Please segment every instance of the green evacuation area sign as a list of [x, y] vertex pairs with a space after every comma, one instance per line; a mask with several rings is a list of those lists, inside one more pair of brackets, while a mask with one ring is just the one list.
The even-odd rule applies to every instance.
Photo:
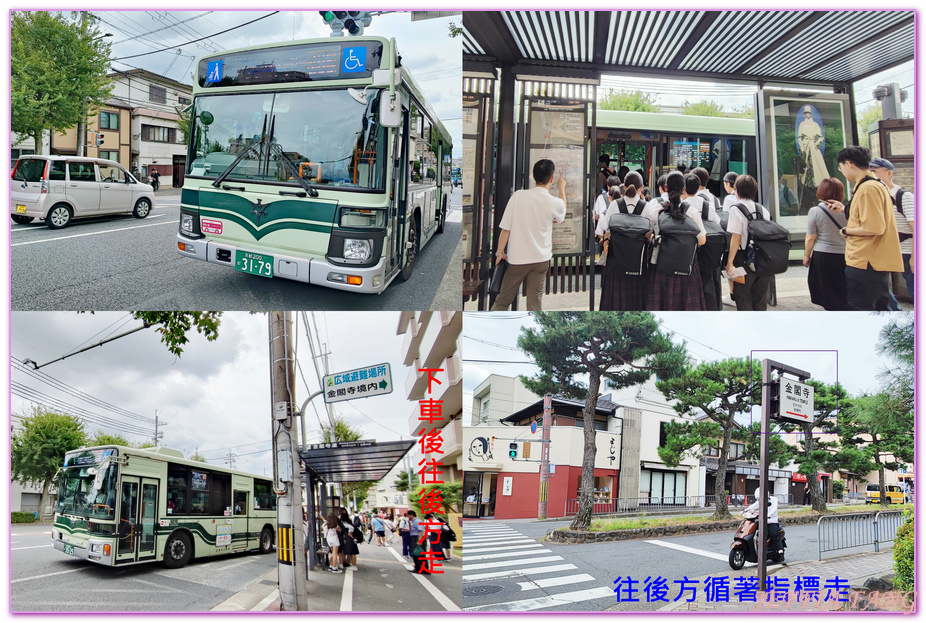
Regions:
[[323, 380], [325, 402], [330, 403], [374, 396], [388, 394], [393, 391], [390, 363], [385, 363], [325, 376]]

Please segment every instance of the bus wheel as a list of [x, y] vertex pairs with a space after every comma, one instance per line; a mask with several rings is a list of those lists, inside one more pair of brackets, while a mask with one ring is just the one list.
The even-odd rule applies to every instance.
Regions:
[[179, 568], [185, 566], [192, 557], [192, 546], [189, 538], [184, 532], [177, 532], [170, 536], [165, 547], [165, 551], [163, 561], [166, 567], [171, 568]]
[[410, 220], [409, 234], [406, 255], [406, 263], [402, 270], [401, 275], [402, 280], [406, 281], [410, 280], [414, 273], [414, 268], [419, 248], [418, 233], [418, 222], [416, 217], [412, 216]]
[[259, 551], [260, 554], [266, 554], [271, 552], [273, 548], [273, 531], [268, 527], [261, 531]]

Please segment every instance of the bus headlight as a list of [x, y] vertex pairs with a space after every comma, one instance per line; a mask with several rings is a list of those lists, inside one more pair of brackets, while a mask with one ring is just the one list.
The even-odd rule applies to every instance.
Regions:
[[372, 249], [373, 245], [371, 240], [365, 239], [345, 239], [343, 257], [346, 260], [351, 260], [368, 261], [372, 256]]
[[102, 551], [102, 544], [98, 543], [91, 543], [90, 546], [90, 552], [93, 553], [101, 553]]
[[182, 212], [180, 219], [180, 231], [185, 234], [192, 235], [194, 234], [193, 223], [193, 215], [189, 214], [183, 214]]

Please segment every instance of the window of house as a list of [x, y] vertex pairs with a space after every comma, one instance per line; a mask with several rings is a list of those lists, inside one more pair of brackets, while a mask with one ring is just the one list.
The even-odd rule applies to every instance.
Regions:
[[118, 151], [106, 151], [100, 150], [100, 157], [106, 159], [114, 161], [119, 163], [119, 155], [120, 155]]
[[729, 458], [732, 459], [737, 459], [741, 457], [745, 454], [745, 444], [737, 443], [730, 443]]
[[146, 125], [142, 125], [141, 139], [144, 141], [172, 143], [177, 142], [176, 128], [171, 128], [159, 126]]
[[166, 88], [158, 86], [151, 84], [153, 85], [149, 85], [149, 102], [157, 103], [166, 104]]
[[178, 96], [178, 103], [181, 105], [187, 105], [191, 104], [191, 100], [188, 98], [182, 96]]
[[99, 129], [119, 130], [119, 114], [115, 112], [100, 112]]

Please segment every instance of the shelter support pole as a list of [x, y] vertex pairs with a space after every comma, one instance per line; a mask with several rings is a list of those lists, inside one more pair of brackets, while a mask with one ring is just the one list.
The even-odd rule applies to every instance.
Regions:
[[[516, 139], [514, 111], [515, 107], [515, 77], [512, 64], [502, 64], [500, 72], [498, 116], [497, 127], [496, 185], [492, 229], [492, 241], [489, 246], [491, 255], [495, 253], [500, 235], [500, 222], [507, 204], [513, 191]], [[495, 297], [491, 295], [489, 305], [493, 304]], [[514, 304], [517, 305], [517, 296]]]

